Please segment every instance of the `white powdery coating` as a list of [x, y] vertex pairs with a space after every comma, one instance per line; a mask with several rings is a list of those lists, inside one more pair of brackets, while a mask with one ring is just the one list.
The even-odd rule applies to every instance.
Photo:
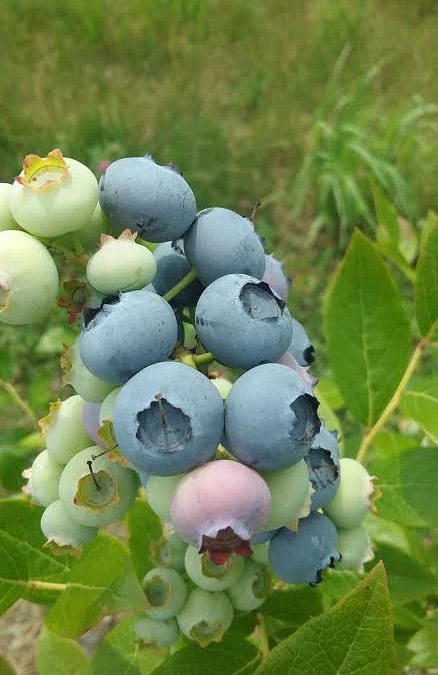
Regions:
[[182, 479], [175, 492], [171, 508], [171, 519], [176, 532], [187, 542], [199, 550], [202, 543], [202, 536], [216, 537], [220, 530], [230, 527], [241, 539], [248, 540], [255, 533], [261, 530], [271, 511], [271, 496], [267, 484], [259, 474], [245, 465], [229, 460], [217, 460], [206, 464], [192, 471]]

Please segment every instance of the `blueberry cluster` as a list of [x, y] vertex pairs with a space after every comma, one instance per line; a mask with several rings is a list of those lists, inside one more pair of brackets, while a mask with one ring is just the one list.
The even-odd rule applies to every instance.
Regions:
[[[58, 272], [46, 247], [32, 236], [58, 237], [69, 231], [87, 232], [99, 220], [111, 234], [102, 234], [99, 249], [86, 260], [85, 280], [93, 298], [83, 309], [81, 334], [62, 359], [66, 380], [77, 394], [51, 405], [50, 414], [40, 422], [47, 446], [28, 471], [28, 493], [46, 508], [40, 525], [51, 546], [80, 548], [95, 536], [99, 527], [121, 519], [133, 501], [141, 482], [151, 509], [163, 520], [164, 534], [153, 550], [156, 566], [143, 580], [148, 611], [135, 627], [141, 641], [163, 647], [173, 644], [180, 631], [203, 646], [220, 639], [232, 622], [234, 612], [252, 611], [261, 605], [271, 589], [271, 574], [290, 584], [318, 583], [326, 567], [360, 569], [371, 554], [369, 538], [362, 522], [371, 504], [372, 480], [360, 463], [348, 458], [340, 459], [337, 437], [319, 417], [314, 378], [309, 372], [315, 351], [302, 325], [292, 317], [286, 305], [290, 284], [279, 261], [267, 254], [251, 220], [221, 206], [196, 212], [195, 195], [175, 165], [159, 166], [150, 155], [120, 159], [107, 167], [98, 184], [87, 168], [55, 151], [46, 158], [27, 157], [22, 174], [7, 192], [8, 206], [0, 214], [0, 321], [29, 324], [45, 314], [58, 291]], [[31, 260], [36, 271], [30, 285], [24, 273]]]

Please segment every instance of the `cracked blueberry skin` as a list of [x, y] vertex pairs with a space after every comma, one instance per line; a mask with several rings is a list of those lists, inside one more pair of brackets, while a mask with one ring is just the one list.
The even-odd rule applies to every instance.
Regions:
[[206, 287], [217, 279], [228, 274], [241, 273], [261, 279], [265, 270], [265, 256], [263, 247], [254, 230], [253, 222], [226, 208], [215, 207], [206, 209], [198, 213], [195, 221], [184, 237], [185, 254], [190, 263], [196, 268], [199, 278]]
[[[157, 267], [155, 276], [153, 282], [153, 286], [155, 290], [159, 295], [163, 295], [167, 292], [187, 275], [192, 268], [184, 253], [184, 243], [182, 238], [174, 241], [163, 242], [155, 249], [154, 254]], [[201, 283], [197, 279], [171, 300], [170, 304], [175, 307], [181, 307], [195, 305], [204, 289]]]
[[260, 364], [277, 360], [286, 350], [292, 336], [292, 318], [284, 302], [264, 283], [255, 278], [242, 274], [229, 274], [218, 279], [205, 289], [200, 298], [196, 310], [196, 329], [199, 338], [208, 351], [212, 352], [216, 360], [228, 366], [242, 368], [251, 368]]
[[278, 260], [272, 255], [265, 255], [265, 263], [266, 261], [265, 271], [261, 281], [265, 281], [285, 302], [287, 300], [292, 283], [292, 281], [284, 272], [284, 263]]
[[314, 348], [302, 324], [293, 318], [293, 332], [290, 344], [287, 348], [287, 352], [291, 354], [301, 367], [310, 366], [314, 361]]
[[261, 530], [271, 513], [271, 496], [267, 484], [259, 474], [243, 464], [229, 460], [217, 460], [209, 462], [189, 473], [180, 481], [175, 491], [171, 508], [171, 521], [174, 528], [181, 538], [201, 553], [206, 552], [212, 562], [218, 565], [225, 564], [232, 553], [246, 557], [251, 555], [250, 538]]
[[320, 431], [315, 438], [309, 452], [305, 458], [309, 471], [309, 476], [312, 486], [315, 491], [312, 496], [311, 510], [314, 511], [324, 507], [334, 498], [338, 489], [340, 478], [340, 469], [339, 450], [336, 433], [328, 431], [322, 423]]
[[286, 528], [281, 528], [271, 541], [269, 545], [269, 563], [275, 575], [285, 582], [292, 584], [301, 584], [308, 583], [313, 585], [322, 581], [321, 573], [328, 567], [334, 567], [335, 563], [340, 561], [341, 557], [338, 546], [338, 537], [336, 527], [329, 518], [321, 514], [314, 512], [308, 517], [300, 521], [298, 531], [294, 532]]
[[104, 298], [99, 310], [91, 310], [85, 318], [85, 324], [80, 337], [80, 356], [86, 367], [96, 376], [116, 384], [122, 384], [139, 371], [150, 365], [167, 359], [175, 347], [178, 331], [177, 321], [170, 305], [158, 295], [140, 290]]
[[226, 448], [240, 461], [260, 471], [274, 471], [287, 468], [302, 459], [308, 452], [321, 425], [317, 412], [318, 400], [309, 393], [308, 387], [296, 372], [281, 364], [264, 364], [250, 370], [241, 376], [234, 384], [228, 396], [225, 406], [225, 434], [227, 443]]
[[143, 157], [132, 157], [120, 159], [110, 164], [101, 177], [99, 183], [99, 202], [105, 216], [116, 226], [138, 231], [143, 239], [152, 242], [164, 242], [181, 237], [192, 224], [196, 216], [196, 202], [192, 190], [180, 173], [170, 166], [161, 166], [155, 163], [150, 154]]
[[153, 365], [143, 370], [135, 376], [122, 388], [117, 397], [113, 419], [114, 433], [121, 451], [138, 470], [159, 476], [172, 476], [189, 470], [205, 462], [213, 456], [222, 437], [224, 420], [223, 403], [217, 390], [206, 376], [194, 369], [179, 362], [166, 362]]

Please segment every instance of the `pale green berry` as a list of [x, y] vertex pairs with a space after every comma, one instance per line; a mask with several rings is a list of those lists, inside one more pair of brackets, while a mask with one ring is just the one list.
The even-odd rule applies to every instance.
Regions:
[[314, 491], [309, 479], [309, 471], [306, 463], [303, 459], [293, 465], [283, 470], [261, 473], [271, 492], [272, 508], [270, 518], [263, 526], [263, 530], [273, 530], [285, 526], [292, 530], [298, 530], [298, 520], [309, 515], [311, 506], [311, 498]]
[[54, 544], [58, 547], [72, 547], [75, 549], [79, 549], [89, 542], [94, 539], [98, 532], [98, 527], [90, 527], [81, 525], [72, 519], [61, 501], [58, 500], [51, 503], [45, 510], [41, 519], [41, 529], [48, 542]]
[[46, 316], [51, 307], [55, 305], [59, 284], [58, 272], [55, 264], [47, 249], [33, 237], [25, 232], [17, 230], [5, 230], [0, 232], [0, 322], [16, 325], [22, 325], [34, 322]]
[[269, 540], [265, 543], [256, 545], [251, 545], [252, 551], [253, 549], [253, 554], [252, 559], [256, 562], [265, 565], [269, 565], [269, 554], [268, 556], [269, 548]]
[[158, 620], [146, 615], [134, 623], [134, 632], [139, 641], [146, 646], [160, 649], [172, 646], [176, 641], [180, 633], [179, 627], [176, 618], [173, 617], [166, 620]]
[[106, 396], [101, 405], [99, 413], [99, 422], [101, 426], [105, 421], [112, 421], [114, 408], [116, 401], [117, 396], [122, 387], [120, 386], [114, 389]]
[[163, 520], [167, 522], [171, 520], [170, 512], [174, 494], [177, 486], [184, 474], [179, 474], [172, 476], [159, 476], [151, 475], [146, 486], [146, 494], [149, 505], [154, 512]]
[[44, 158], [29, 154], [24, 161], [22, 173], [16, 179], [12, 187], [10, 203], [11, 212], [17, 223], [29, 233], [42, 237], [54, 237], [77, 230], [88, 223], [98, 201], [98, 184], [95, 176], [86, 166], [71, 158], [64, 158], [59, 150], [54, 150]]
[[370, 476], [364, 466], [356, 460], [349, 458], [340, 458], [340, 480], [338, 489], [335, 497], [323, 508], [324, 512], [334, 523], [338, 528], [354, 528], [361, 523], [369, 511], [373, 509], [373, 505], [370, 499], [374, 491], [374, 486], [373, 482], [376, 478]]
[[90, 284], [101, 293], [110, 294], [141, 289], [151, 282], [156, 272], [156, 263], [152, 252], [147, 248], [135, 243], [137, 233], [133, 233], [129, 230], [125, 230], [117, 239], [104, 233], [101, 237], [101, 247], [88, 261], [86, 272], [87, 278]]
[[336, 564], [336, 569], [345, 570], [350, 569], [359, 572], [364, 572], [364, 563], [373, 559], [374, 554], [369, 536], [365, 526], [363, 524], [351, 529], [338, 529], [338, 549], [342, 557], [339, 563]]
[[85, 449], [76, 454], [65, 467], [61, 475], [59, 486], [59, 496], [71, 518], [82, 525], [96, 527], [114, 522], [122, 518], [134, 500], [137, 492], [138, 480], [136, 473], [117, 462], [111, 462], [102, 453], [102, 449], [98, 446], [93, 446]]
[[105, 398], [116, 386], [116, 384], [102, 380], [90, 372], [84, 364], [80, 356], [79, 343], [79, 338], [69, 347], [67, 347], [61, 359], [61, 366], [64, 372], [64, 383], [69, 384], [73, 387], [78, 395], [87, 402], [97, 403], [101, 403]]
[[251, 559], [245, 560], [245, 568], [242, 575], [238, 581], [227, 590], [235, 608], [240, 611], [251, 611], [259, 607], [267, 598], [271, 591], [271, 575], [267, 566], [255, 562]]
[[14, 230], [20, 228], [15, 221], [10, 210], [10, 197], [11, 193], [12, 185], [8, 183], [0, 183], [0, 231], [7, 230]]
[[154, 565], [158, 567], [169, 567], [174, 569], [179, 572], [185, 571], [185, 552], [187, 548], [187, 544], [174, 532], [170, 532], [162, 536], [160, 540], [151, 543], [151, 559]]
[[82, 244], [86, 247], [95, 247], [100, 237], [108, 227], [111, 227], [105, 217], [101, 209], [99, 202], [97, 202], [96, 206], [88, 222], [83, 227], [78, 230], [78, 236]]
[[50, 411], [49, 415], [40, 420], [40, 425], [44, 435], [48, 453], [53, 460], [61, 464], [67, 464], [76, 453], [90, 446], [93, 443], [83, 428], [83, 411], [84, 401], [79, 395], [74, 395], [63, 401], [59, 401], [50, 404]]
[[185, 636], [197, 642], [201, 647], [205, 647], [212, 642], [221, 642], [224, 634], [230, 626], [232, 622], [234, 613], [232, 603], [224, 592], [211, 592], [198, 588], [194, 588], [191, 592], [184, 607], [177, 616], [177, 620], [181, 631]]
[[175, 616], [182, 608], [185, 602], [187, 595], [187, 588], [183, 579], [179, 573], [172, 569], [164, 568], [154, 568], [146, 574], [143, 580], [143, 588], [146, 598], [147, 606], [146, 613], [153, 618], [158, 619], [167, 619]]
[[185, 556], [185, 568], [188, 575], [193, 582], [200, 588], [210, 591], [221, 591], [228, 588], [238, 581], [242, 574], [244, 569], [244, 559], [234, 554], [229, 557], [225, 564], [218, 565], [211, 561], [207, 554], [199, 554], [196, 548], [188, 545]]
[[233, 385], [231, 381], [220, 375], [219, 376], [211, 378], [211, 382], [217, 389], [221, 397], [225, 402], [231, 389]]
[[30, 471], [30, 491], [32, 498], [40, 504], [47, 507], [53, 502], [59, 499], [59, 482], [64, 466], [54, 461], [45, 449], [35, 458]]

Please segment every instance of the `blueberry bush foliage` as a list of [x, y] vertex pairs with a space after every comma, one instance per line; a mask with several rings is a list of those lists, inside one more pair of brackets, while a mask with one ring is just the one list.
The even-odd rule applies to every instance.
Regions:
[[[184, 586], [173, 585], [175, 612], [144, 615], [162, 589], [155, 569], [176, 569], [185, 575], [179, 544], [162, 549], [162, 530], [164, 481], [153, 490], [152, 479], [139, 475], [145, 487], [121, 487], [131, 494], [118, 524], [95, 533], [95, 522], [80, 521], [83, 548], [48, 545], [41, 528], [44, 506], [60, 503], [45, 495], [37, 501], [22, 493], [21, 473], [47, 445], [72, 456], [86, 446], [73, 447], [78, 431], [73, 428], [53, 441], [35, 425], [52, 373], [50, 369], [21, 395], [14, 384], [15, 360], [27, 343], [3, 342], [0, 372], [3, 402], [9, 398], [23, 416], [23, 429], [1, 432], [0, 476], [3, 497], [0, 501], [0, 609], [3, 614], [20, 598], [46, 607], [37, 656], [39, 673], [162, 675], [206, 675], [310, 673], [381, 674], [397, 673], [401, 667], [438, 668], [438, 618], [437, 614], [438, 560], [436, 541], [438, 470], [437, 387], [433, 377], [438, 309], [438, 218], [431, 212], [416, 231], [399, 218], [394, 207], [375, 186], [374, 205], [378, 226], [374, 242], [357, 229], [327, 288], [323, 309], [323, 328], [328, 367], [315, 388], [319, 415], [337, 436], [342, 458], [355, 458], [375, 480], [373, 508], [364, 520], [375, 552], [362, 571], [324, 567], [321, 584], [288, 584], [274, 576], [270, 595], [252, 608], [233, 586], [229, 593], [235, 607], [221, 641], [202, 640], [202, 614], [219, 587], [214, 571], [207, 575], [184, 555], [189, 587], [203, 573], [213, 585], [186, 602]], [[100, 303], [85, 295], [85, 267], [102, 230], [113, 235], [113, 224], [102, 221], [102, 227], [79, 236], [39, 237], [55, 260], [65, 289], [59, 304], [68, 308], [70, 323], [60, 324], [58, 308], [52, 325], [43, 326], [32, 372], [38, 371], [38, 354], [50, 355], [56, 367], [60, 341], [72, 345], [78, 335], [84, 301], [92, 306], [90, 322]], [[79, 478], [81, 489], [74, 497], [74, 508], [82, 508], [95, 484], [104, 493], [103, 476], [112, 460], [119, 470], [125, 461], [117, 449], [111, 425], [102, 423], [98, 440], [111, 459], [102, 458], [102, 468]], [[180, 362], [206, 373], [210, 358], [197, 340], [193, 306], [183, 313], [184, 335]], [[91, 654], [86, 653], [77, 640], [108, 614], [115, 616], [115, 623]], [[174, 633], [176, 612], [181, 628], [198, 617], [196, 640]], [[174, 410], [163, 398], [155, 400], [162, 426]], [[213, 362], [232, 383], [242, 372]], [[214, 547], [210, 550], [211, 565], [224, 563]], [[160, 634], [151, 639], [154, 616], [160, 625]], [[0, 660], [1, 673], [14, 670]], [[223, 607], [218, 609], [218, 622], [225, 620]], [[218, 458], [228, 457], [223, 447]], [[185, 506], [181, 488], [177, 496]], [[38, 484], [30, 486], [34, 497]], [[32, 275], [31, 259], [26, 272]]]

